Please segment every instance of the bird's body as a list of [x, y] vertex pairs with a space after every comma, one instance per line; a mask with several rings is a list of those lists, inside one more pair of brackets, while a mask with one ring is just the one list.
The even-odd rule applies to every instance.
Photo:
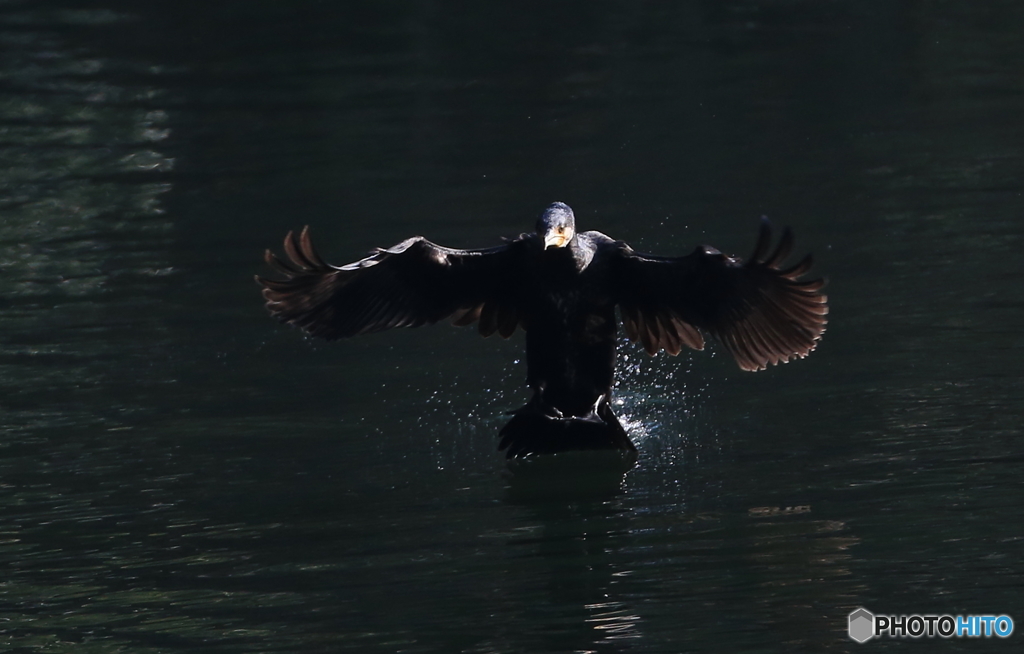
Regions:
[[[567, 415], [578, 415], [592, 408], [598, 396], [609, 391], [613, 380], [617, 323], [614, 304], [602, 291], [607, 285], [608, 269], [592, 250], [584, 249], [584, 253], [591, 256], [577, 258], [569, 247], [539, 252], [527, 285], [523, 287], [522, 300], [526, 314], [531, 315], [530, 328], [526, 333], [527, 384], [549, 401], [551, 405]], [[580, 241], [594, 239], [595, 232], [578, 235]]]
[[526, 331], [527, 383], [534, 395], [501, 431], [501, 447], [510, 457], [571, 449], [636, 449], [611, 410], [619, 310], [627, 333], [652, 355], [662, 348], [674, 356], [684, 347], [703, 349], [702, 329], [718, 337], [744, 369], [755, 370], [810, 353], [824, 330], [826, 307], [820, 281], [798, 280], [810, 267], [809, 257], [787, 270], [778, 268], [792, 244], [788, 229], [774, 253], [769, 254], [770, 228], [763, 222], [756, 250], [747, 265], [705, 246], [685, 257], [669, 258], [640, 254], [599, 232], [576, 233], [572, 210], [556, 202], [541, 216], [535, 233], [524, 234], [497, 247], [481, 250], [452, 250], [416, 237], [341, 268], [328, 265], [314, 252], [306, 229], [298, 239], [291, 233], [285, 240], [286, 262], [267, 252], [267, 262], [288, 279], [281, 281], [258, 278], [272, 314], [317, 336], [332, 339], [403, 326], [419, 326], [451, 317], [457, 326], [478, 322], [480, 334], [510, 336], [518, 327]]
[[615, 246], [613, 240], [598, 232], [584, 232], [563, 248], [542, 249], [537, 241], [535, 255], [529, 258], [519, 300], [524, 314], [530, 317], [526, 337], [527, 384], [533, 393], [531, 401], [519, 411], [502, 431], [502, 449], [508, 449], [511, 457], [521, 453], [538, 453], [568, 449], [633, 449], [633, 445], [615, 417], [610, 406], [616, 358], [617, 325], [616, 306], [607, 293], [610, 269], [601, 249]]

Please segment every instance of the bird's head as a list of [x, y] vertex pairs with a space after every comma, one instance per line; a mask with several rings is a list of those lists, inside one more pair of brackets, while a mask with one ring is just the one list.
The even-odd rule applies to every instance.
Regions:
[[569, 206], [561, 202], [555, 202], [548, 207], [537, 222], [536, 229], [545, 249], [560, 248], [568, 246], [575, 236], [575, 221], [573, 212]]

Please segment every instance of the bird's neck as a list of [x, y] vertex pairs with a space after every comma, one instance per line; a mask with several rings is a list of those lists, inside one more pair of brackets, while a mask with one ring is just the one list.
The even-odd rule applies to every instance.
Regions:
[[573, 269], [578, 273], [585, 269], [590, 262], [592, 256], [583, 248], [579, 247], [574, 237], [572, 242], [561, 248], [556, 248], [544, 251], [544, 258], [548, 266], [554, 269], [562, 271], [568, 271]]

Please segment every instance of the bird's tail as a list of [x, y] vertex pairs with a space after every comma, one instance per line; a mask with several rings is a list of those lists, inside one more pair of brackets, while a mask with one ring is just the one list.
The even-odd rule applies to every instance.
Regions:
[[591, 413], [585, 416], [562, 417], [555, 411], [546, 411], [533, 401], [515, 412], [512, 419], [500, 431], [499, 450], [505, 450], [508, 459], [536, 454], [546, 454], [572, 450], [619, 450], [636, 452], [636, 448], [606, 401], [602, 398]]

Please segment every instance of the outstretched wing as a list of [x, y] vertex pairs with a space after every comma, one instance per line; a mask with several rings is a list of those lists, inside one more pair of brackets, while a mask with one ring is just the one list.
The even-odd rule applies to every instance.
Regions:
[[701, 246], [688, 256], [674, 258], [660, 257], [637, 253], [622, 243], [612, 261], [615, 290], [627, 336], [641, 342], [648, 353], [654, 355], [660, 348], [675, 356], [684, 346], [703, 350], [704, 340], [698, 328], [718, 338], [744, 370], [755, 371], [795, 358], [803, 358], [815, 348], [825, 328], [827, 311], [826, 296], [821, 293], [825, 280], [801, 280], [813, 265], [810, 254], [788, 269], [781, 266], [792, 250], [793, 235], [786, 227], [776, 248], [771, 252], [771, 227], [767, 219], [762, 219], [758, 240], [753, 253], [747, 262], [725, 255], [710, 247]]
[[487, 337], [496, 331], [506, 338], [512, 334], [519, 323], [513, 276], [522, 249], [523, 237], [493, 248], [476, 250], [458, 250], [441, 247], [421, 237], [413, 237], [390, 248], [377, 250], [367, 258], [339, 267], [326, 264], [313, 248], [307, 225], [297, 237], [292, 231], [284, 239], [285, 260], [267, 250], [264, 260], [285, 278], [281, 281], [257, 276], [256, 281], [262, 286], [267, 309], [281, 321], [297, 326], [314, 336], [333, 339], [380, 331], [396, 327], [416, 327], [453, 317], [456, 325], [467, 325], [479, 320], [479, 332]]

